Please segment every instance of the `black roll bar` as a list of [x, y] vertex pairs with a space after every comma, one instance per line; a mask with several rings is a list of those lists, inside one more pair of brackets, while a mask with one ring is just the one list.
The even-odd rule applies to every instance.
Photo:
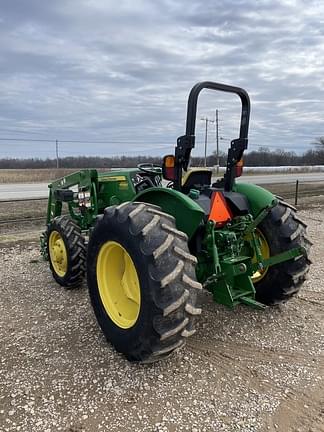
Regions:
[[181, 179], [182, 169], [187, 170], [189, 164], [191, 151], [195, 145], [195, 133], [198, 96], [203, 89], [208, 89], [236, 94], [240, 97], [242, 106], [241, 111], [240, 133], [239, 138], [232, 140], [228, 153], [226, 172], [224, 176], [224, 189], [228, 191], [232, 189], [235, 176], [235, 165], [242, 157], [244, 151], [247, 147], [248, 143], [248, 133], [250, 113], [250, 101], [248, 93], [244, 89], [237, 87], [209, 81], [205, 81], [196, 84], [191, 90], [189, 95], [187, 109], [186, 130], [186, 134], [178, 138], [175, 152], [177, 172], [175, 184], [175, 188], [181, 190]]

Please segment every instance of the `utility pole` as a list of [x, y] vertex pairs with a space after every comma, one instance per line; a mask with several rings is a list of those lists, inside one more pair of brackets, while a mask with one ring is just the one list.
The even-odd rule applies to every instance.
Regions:
[[219, 163], [220, 165], [219, 158], [219, 128], [218, 113], [218, 109], [216, 109], [215, 115], [216, 113], [215, 119], [216, 125], [216, 171], [218, 175], [219, 173]]
[[59, 153], [58, 140], [55, 141], [56, 145], [56, 167], [58, 170], [59, 166]]
[[201, 118], [202, 121], [205, 121], [205, 139], [204, 156], [204, 165], [206, 168], [207, 164], [207, 151], [208, 133], [208, 123], [213, 123], [216, 121], [208, 119], [208, 117], [204, 117], [206, 118]]

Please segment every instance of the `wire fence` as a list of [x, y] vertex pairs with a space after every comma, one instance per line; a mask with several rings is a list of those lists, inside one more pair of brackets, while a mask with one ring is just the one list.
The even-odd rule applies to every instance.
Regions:
[[[0, 199], [0, 227], [9, 227], [6, 233], [11, 234], [10, 227], [14, 227], [13, 232], [17, 232], [17, 227], [20, 228], [27, 225], [41, 226], [45, 225], [47, 205], [47, 196], [42, 197], [30, 198]], [[296, 182], [281, 184], [266, 185], [266, 188], [270, 189], [275, 195], [280, 195], [283, 199], [292, 201], [295, 206], [304, 205], [306, 197], [324, 196], [324, 180], [319, 180], [310, 182], [306, 182], [301, 180], [296, 180]], [[30, 208], [21, 207], [21, 216], [17, 216], [17, 205], [21, 205], [23, 203], [29, 203]], [[33, 206], [32, 204], [38, 202], [37, 206]], [[0, 232], [4, 229], [2, 228]]]

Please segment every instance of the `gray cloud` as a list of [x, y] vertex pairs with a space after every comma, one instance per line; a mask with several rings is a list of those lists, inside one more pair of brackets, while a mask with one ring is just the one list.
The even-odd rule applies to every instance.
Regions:
[[[244, 87], [251, 94], [252, 110], [250, 141], [251, 149], [261, 145], [301, 151], [307, 149], [315, 136], [324, 135], [323, 113], [324, 99], [324, 7], [322, 2], [293, 0], [271, 1], [236, 0], [217, 2], [210, 0], [188, 2], [168, 0], [153, 2], [142, 0], [136, 2], [126, 1], [115, 2], [103, 0], [77, 0], [46, 2], [39, 0], [11, 1], [1, 8], [0, 20], [0, 136], [60, 139], [122, 141], [126, 144], [61, 145], [62, 154], [120, 154], [140, 151], [145, 154], [159, 154], [172, 150], [177, 136], [183, 133], [184, 127], [187, 95], [192, 85], [201, 80], [214, 80]], [[199, 115], [213, 117], [216, 108], [220, 109], [221, 135], [228, 139], [236, 137], [239, 117], [238, 98], [206, 91], [200, 98]], [[2, 142], [0, 144], [0, 156], [53, 156], [54, 145], [44, 143]], [[202, 153], [203, 122], [197, 121], [198, 146], [194, 153]], [[210, 128], [210, 142], [212, 146], [214, 131]]]

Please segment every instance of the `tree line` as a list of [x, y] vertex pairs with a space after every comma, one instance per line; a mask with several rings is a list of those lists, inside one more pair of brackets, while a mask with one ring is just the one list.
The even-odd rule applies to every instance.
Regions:
[[[317, 139], [315, 148], [308, 150], [302, 154], [297, 154], [292, 151], [286, 151], [281, 149], [271, 150], [266, 147], [262, 147], [244, 154], [244, 166], [282, 166], [289, 165], [293, 166], [312, 165], [324, 165], [324, 137]], [[140, 163], [148, 163], [161, 164], [161, 157], [145, 156], [129, 156], [111, 157], [89, 156], [79, 156], [75, 157], [65, 157], [59, 159], [59, 168], [116, 168], [135, 167]], [[28, 158], [24, 159], [16, 158], [4, 158], [0, 160], [0, 169], [28, 169], [56, 168], [57, 164], [57, 159], [52, 159]], [[208, 156], [206, 161], [207, 167], [215, 166], [217, 162], [216, 151], [213, 154]], [[191, 157], [191, 166], [204, 166], [204, 157]], [[219, 156], [221, 167], [226, 165], [227, 154], [223, 152]]]

